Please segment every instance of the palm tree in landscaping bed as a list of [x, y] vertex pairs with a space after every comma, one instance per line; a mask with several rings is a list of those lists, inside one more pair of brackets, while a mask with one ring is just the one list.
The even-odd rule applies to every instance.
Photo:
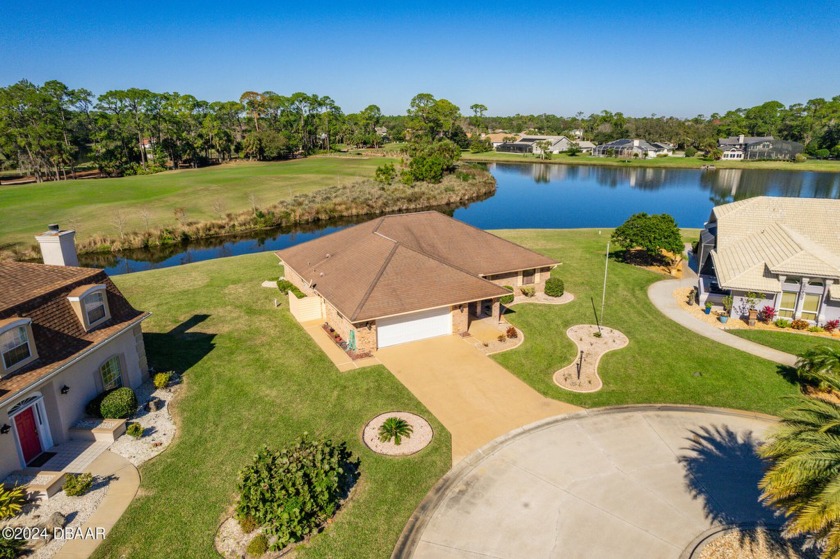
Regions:
[[840, 405], [823, 399], [800, 397], [794, 406], [782, 413], [782, 422], [766, 444], [759, 449], [760, 455], [773, 463], [759, 484], [763, 501], [780, 509], [786, 517], [785, 536], [810, 535], [821, 550], [823, 559], [840, 557]]
[[378, 432], [380, 442], [386, 443], [393, 439], [395, 445], [400, 445], [403, 438], [410, 438], [414, 428], [405, 420], [397, 417], [388, 417], [379, 428]]
[[823, 345], [806, 351], [800, 355], [796, 363], [797, 373], [800, 381], [817, 384], [821, 390], [831, 389], [840, 392], [840, 348]]

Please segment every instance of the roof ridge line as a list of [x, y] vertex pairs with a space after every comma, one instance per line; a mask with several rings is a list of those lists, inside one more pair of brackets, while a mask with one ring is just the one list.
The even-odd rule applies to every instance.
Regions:
[[375, 277], [374, 277], [365, 293], [360, 300], [357, 306], [354, 310], [351, 317], [347, 317], [351, 322], [355, 320], [366, 303], [369, 298], [371, 293], [378, 283], [396, 251], [401, 244], [395, 241], [387, 257], [384, 259], [382, 264]]
[[479, 275], [477, 275], [469, 271], [458, 266], [442, 260], [435, 256], [414, 248], [408, 246], [401, 243], [396, 244], [401, 247], [426, 257], [443, 265], [463, 273], [473, 278], [475, 278], [495, 286], [498, 285]]

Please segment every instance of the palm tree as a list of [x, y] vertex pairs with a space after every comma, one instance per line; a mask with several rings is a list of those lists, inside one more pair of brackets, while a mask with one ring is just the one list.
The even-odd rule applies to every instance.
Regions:
[[821, 547], [823, 558], [840, 558], [840, 405], [822, 399], [799, 397], [793, 407], [783, 412], [781, 424], [759, 451], [760, 455], [772, 463], [759, 485], [762, 492], [762, 501], [782, 510], [787, 518], [785, 528], [785, 536], [812, 535]]
[[833, 344], [832, 346], [822, 345], [806, 351], [800, 354], [796, 364], [799, 381], [817, 383], [823, 390], [830, 389], [840, 391], [840, 344]]
[[393, 439], [395, 445], [400, 445], [403, 437], [408, 439], [413, 432], [413, 428], [406, 420], [396, 417], [388, 417], [380, 427], [378, 432], [380, 441], [384, 443]]

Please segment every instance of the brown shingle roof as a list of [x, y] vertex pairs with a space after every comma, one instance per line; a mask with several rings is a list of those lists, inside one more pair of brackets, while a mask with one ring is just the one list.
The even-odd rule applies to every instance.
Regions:
[[299, 274], [343, 315], [354, 322], [506, 295], [508, 291], [480, 277], [500, 273], [555, 265], [556, 261], [515, 244], [436, 212], [417, 212], [383, 217], [277, 252], [282, 261]]
[[[23, 368], [0, 380], [0, 402], [6, 401], [35, 382], [55, 371], [82, 352], [92, 349], [109, 338], [145, 318], [147, 314], [133, 308], [105, 273], [101, 270], [4, 261], [0, 266], [0, 321], [16, 317], [30, 318], [32, 322], [33, 340], [38, 353], [38, 358]], [[111, 318], [89, 332], [85, 331], [67, 298], [78, 286], [92, 284], [105, 284]]]

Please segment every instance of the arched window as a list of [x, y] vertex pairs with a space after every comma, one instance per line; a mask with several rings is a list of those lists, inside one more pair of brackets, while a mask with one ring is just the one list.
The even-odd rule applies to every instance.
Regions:
[[119, 356], [115, 355], [100, 366], [100, 373], [103, 387], [105, 391], [111, 390], [122, 386], [122, 380], [120, 360]]

